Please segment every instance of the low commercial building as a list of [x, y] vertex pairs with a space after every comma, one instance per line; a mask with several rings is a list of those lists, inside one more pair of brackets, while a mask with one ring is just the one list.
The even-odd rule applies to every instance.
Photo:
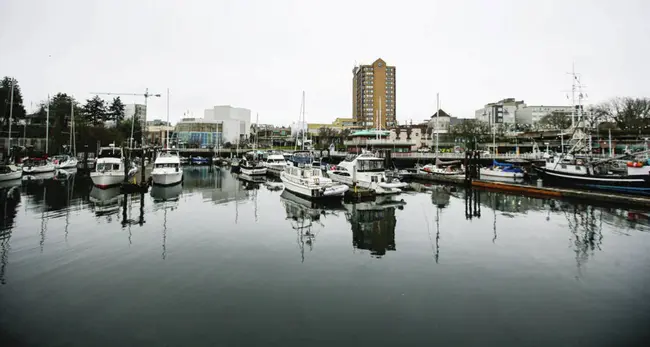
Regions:
[[223, 121], [207, 120], [203, 118], [184, 118], [176, 124], [172, 143], [181, 148], [191, 147], [192, 148], [213, 148], [223, 144]]

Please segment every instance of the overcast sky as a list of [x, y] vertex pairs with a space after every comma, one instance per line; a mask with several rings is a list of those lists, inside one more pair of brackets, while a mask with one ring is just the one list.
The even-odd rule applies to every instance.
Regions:
[[[570, 89], [569, 71], [574, 62], [593, 103], [617, 96], [650, 96], [650, 0], [586, 1], [512, 0], [454, 1], [256, 0], [219, 1], [137, 0], [0, 0], [0, 75], [15, 76], [21, 85], [27, 105], [46, 99], [48, 93], [67, 92], [82, 100], [91, 97], [91, 92], [144, 93], [146, 86], [153, 92], [165, 94], [168, 87], [171, 91], [171, 121], [177, 121], [187, 109], [201, 117], [204, 108], [225, 104], [252, 109], [253, 115], [259, 111], [260, 123], [290, 124], [299, 117], [301, 90], [306, 92], [307, 122], [331, 122], [335, 117], [351, 117], [351, 72], [355, 63], [372, 63], [378, 56], [397, 69], [397, 121], [421, 121], [435, 112], [436, 93], [440, 92], [442, 108], [454, 116], [469, 117], [485, 103], [508, 97], [526, 100], [527, 104], [566, 105], [566, 91]], [[166, 117], [166, 99], [150, 99], [149, 119]], [[142, 102], [142, 97], [125, 97], [125, 103]]]

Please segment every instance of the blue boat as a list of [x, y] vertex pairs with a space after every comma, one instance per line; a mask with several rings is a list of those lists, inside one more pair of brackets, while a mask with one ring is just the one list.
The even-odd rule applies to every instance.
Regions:
[[196, 157], [191, 157], [190, 161], [192, 164], [199, 165], [203, 165], [208, 164], [209, 160], [209, 158], [201, 157], [202, 156], [198, 156]]

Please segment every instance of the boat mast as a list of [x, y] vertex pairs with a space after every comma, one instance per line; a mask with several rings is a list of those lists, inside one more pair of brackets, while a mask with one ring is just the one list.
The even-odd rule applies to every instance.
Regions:
[[168, 149], [169, 147], [169, 106], [169, 88], [167, 88], [167, 120], [166, 131], [165, 148]]
[[8, 156], [12, 156], [11, 149], [12, 149], [11, 142], [11, 132], [13, 117], [13, 109], [14, 89], [15, 81], [12, 76], [11, 82], [11, 86], [9, 116], [9, 129], [8, 136], [9, 142], [8, 147], [9, 145], [9, 151]]
[[436, 122], [436, 136], [435, 149], [436, 157], [439, 149], [439, 120], [440, 106], [439, 93], [437, 93], [437, 103]]
[[49, 125], [50, 105], [50, 95], [48, 94], [47, 102], [46, 119], [46, 138], [45, 151], [45, 155], [47, 156], [49, 152]]
[[301, 119], [302, 117], [301, 123], [302, 137], [301, 146], [301, 150], [305, 150], [305, 130], [306, 132], [305, 125], [305, 93], [303, 90], [302, 95], [302, 102]]

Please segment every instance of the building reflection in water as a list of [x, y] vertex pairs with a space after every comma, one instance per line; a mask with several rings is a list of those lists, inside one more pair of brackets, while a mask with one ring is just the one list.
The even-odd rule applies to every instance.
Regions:
[[313, 250], [316, 237], [319, 232], [314, 232], [313, 228], [314, 224], [324, 226], [322, 219], [329, 215], [338, 215], [338, 212], [343, 211], [343, 207], [340, 201], [334, 201], [330, 203], [317, 202], [305, 199], [284, 189], [280, 196], [281, 201], [285, 209], [286, 215], [286, 219], [290, 220], [291, 226], [296, 232], [296, 240], [300, 253], [302, 263], [305, 259], [305, 249]]
[[396, 251], [395, 238], [395, 232], [396, 222], [395, 212], [396, 208], [402, 209], [406, 203], [402, 200], [396, 200], [390, 197], [383, 197], [379, 196], [376, 201], [350, 204], [344, 204], [346, 211], [346, 216], [351, 225], [352, 231], [352, 240], [353, 246], [357, 249], [369, 250], [372, 256], [379, 258], [386, 254], [387, 251]]

